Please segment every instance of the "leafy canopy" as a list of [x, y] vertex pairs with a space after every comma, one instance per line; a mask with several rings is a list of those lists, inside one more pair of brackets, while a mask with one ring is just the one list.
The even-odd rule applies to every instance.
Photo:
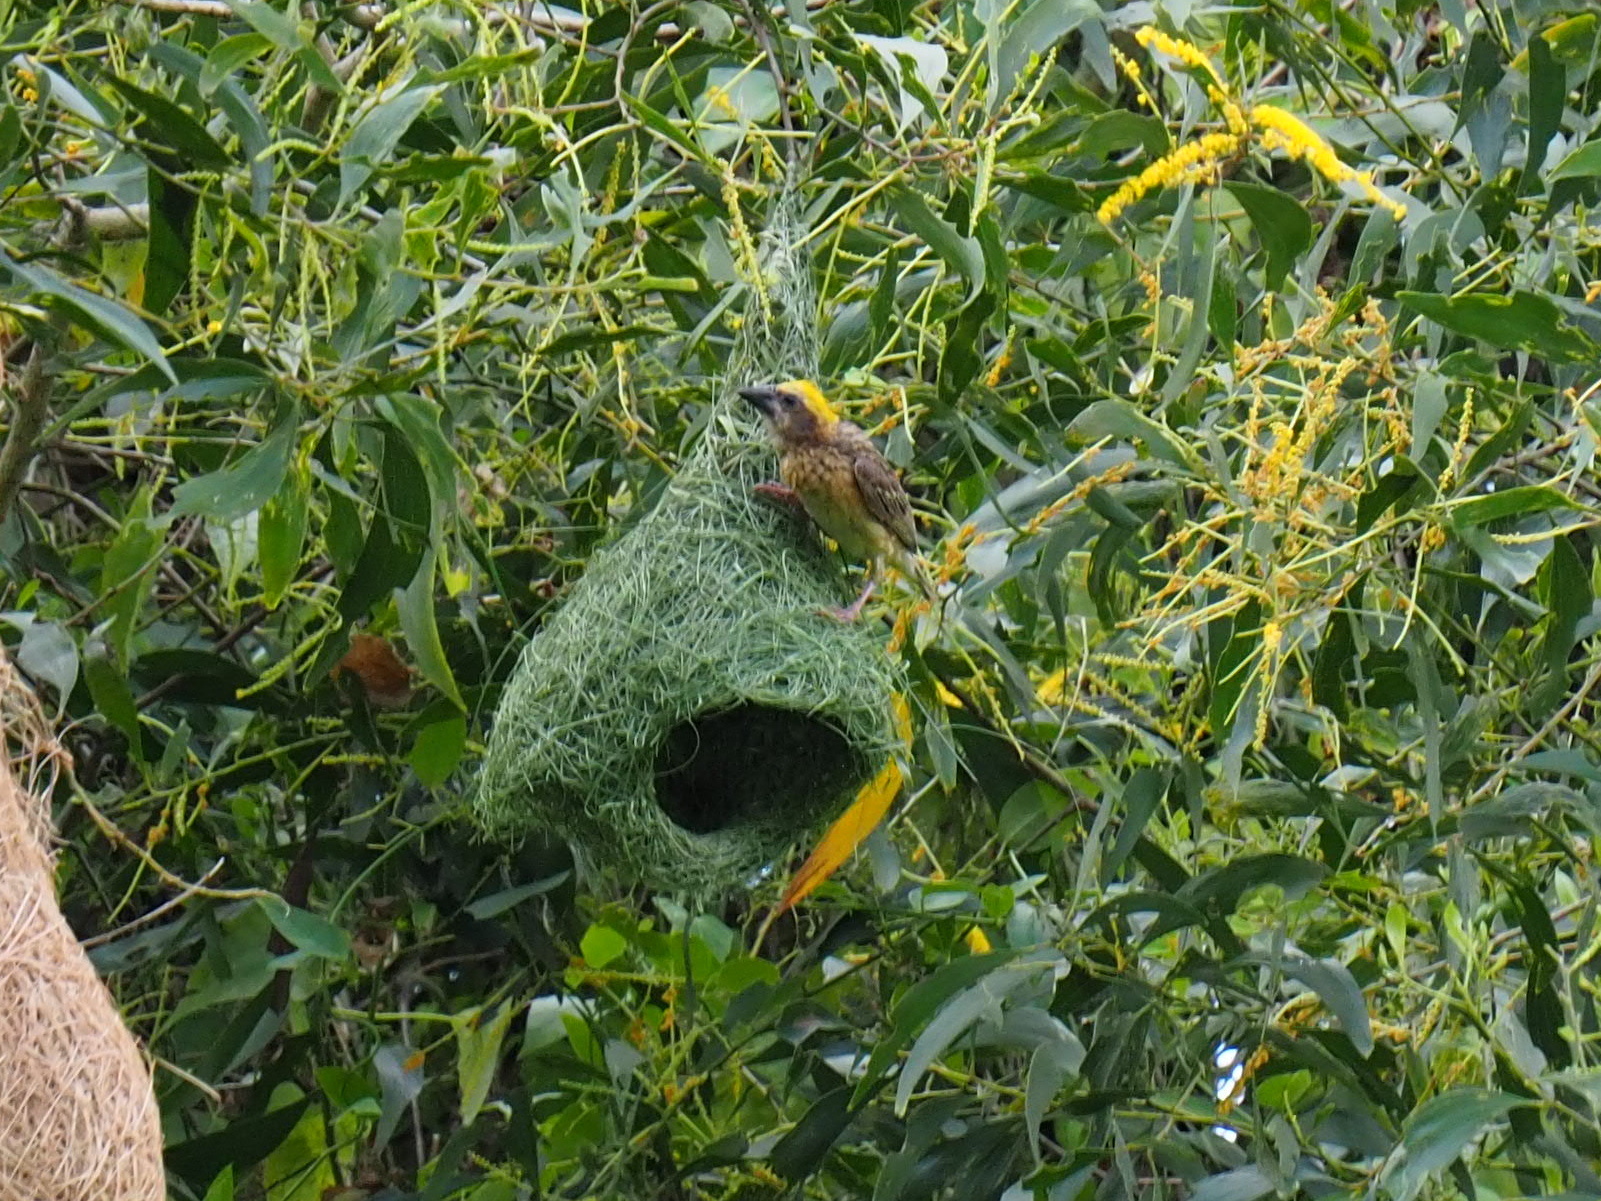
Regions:
[[[1598, 18], [1539, 6], [1367, 0], [1226, 7], [958, 2], [361, 5], [73, 0], [7, 4], [0, 137], [0, 294], [7, 418], [0, 468], [5, 644], [61, 715], [77, 776], [58, 796], [63, 904], [154, 1056], [176, 1197], [1022, 1197], [1509, 1196], [1598, 1192], [1594, 874], [1601, 754], [1595, 731], [1596, 406]], [[906, 791], [855, 861], [759, 936], [787, 864], [711, 913], [611, 878], [579, 882], [560, 843], [480, 844], [459, 818], [509, 666], [606, 540], [646, 513], [697, 439], [742, 319], [763, 301], [756, 243], [788, 178], [804, 206], [826, 380], [912, 483], [947, 604], [886, 631], [910, 679]]]

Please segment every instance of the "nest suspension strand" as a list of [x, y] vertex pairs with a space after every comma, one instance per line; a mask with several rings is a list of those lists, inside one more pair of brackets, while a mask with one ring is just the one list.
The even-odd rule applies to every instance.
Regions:
[[801, 234], [786, 197], [762, 241], [765, 298], [754, 296], [705, 434], [654, 510], [618, 541], [596, 553], [569, 600], [525, 649], [500, 704], [476, 800], [477, 817], [489, 833], [506, 837], [546, 829], [571, 840], [584, 861], [657, 886], [704, 894], [728, 889], [833, 818], [897, 745], [889, 703], [898, 677], [872, 624], [846, 625], [820, 613], [846, 591], [839, 564], [806, 523], [752, 495], [753, 484], [774, 478], [774, 455], [735, 393], [741, 385], [816, 374], [816, 308]]

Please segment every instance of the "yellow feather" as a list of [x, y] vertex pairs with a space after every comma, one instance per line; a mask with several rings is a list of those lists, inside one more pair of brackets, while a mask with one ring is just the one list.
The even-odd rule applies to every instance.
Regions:
[[849, 808], [833, 824], [795, 875], [775, 913], [782, 913], [797, 904], [830, 877], [850, 856], [880, 822], [900, 790], [903, 779], [899, 762], [892, 757], [874, 778], [862, 788]]
[[800, 379], [787, 382], [781, 386], [798, 394], [809, 411], [826, 427], [831, 426], [839, 420], [837, 414], [818, 386], [810, 380]]

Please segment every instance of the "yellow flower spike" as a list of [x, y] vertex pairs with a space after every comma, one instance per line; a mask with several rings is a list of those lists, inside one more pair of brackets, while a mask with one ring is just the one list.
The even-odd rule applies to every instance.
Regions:
[[1157, 109], [1156, 99], [1144, 79], [1138, 63], [1124, 54], [1114, 46], [1111, 51], [1114, 62], [1130, 82], [1134, 85], [1140, 104], [1154, 113]]
[[1282, 644], [1283, 634], [1282, 626], [1276, 620], [1269, 620], [1264, 626], [1262, 632], [1262, 641], [1264, 653], [1270, 655], [1277, 654]]
[[1179, 61], [1187, 66], [1205, 71], [1221, 89], [1223, 82], [1208, 56], [1195, 45], [1187, 41], [1169, 36], [1153, 26], [1144, 26], [1135, 33], [1136, 42], [1147, 50], [1155, 50]]
[[1377, 187], [1368, 173], [1357, 171], [1340, 160], [1331, 146], [1299, 118], [1285, 110], [1266, 105], [1256, 105], [1249, 110], [1250, 123], [1258, 130], [1260, 143], [1265, 149], [1281, 151], [1292, 159], [1304, 160], [1319, 174], [1333, 183], [1350, 182], [1356, 185], [1372, 203], [1387, 210], [1398, 221], [1404, 218], [1406, 210], [1404, 206], [1384, 195]]
[[1109, 224], [1131, 205], [1158, 188], [1179, 186], [1213, 176], [1223, 164], [1240, 153], [1244, 143], [1241, 138], [1231, 133], [1211, 133], [1177, 148], [1150, 165], [1133, 178], [1124, 182], [1097, 210], [1097, 217], [1104, 224]]

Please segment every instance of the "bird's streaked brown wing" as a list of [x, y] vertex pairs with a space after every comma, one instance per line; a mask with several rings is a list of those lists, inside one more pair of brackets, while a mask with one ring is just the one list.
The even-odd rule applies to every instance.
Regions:
[[852, 439], [852, 454], [854, 475], [865, 505], [872, 517], [890, 531], [898, 542], [908, 551], [916, 550], [916, 534], [908, 497], [900, 481], [893, 470], [864, 434]]

